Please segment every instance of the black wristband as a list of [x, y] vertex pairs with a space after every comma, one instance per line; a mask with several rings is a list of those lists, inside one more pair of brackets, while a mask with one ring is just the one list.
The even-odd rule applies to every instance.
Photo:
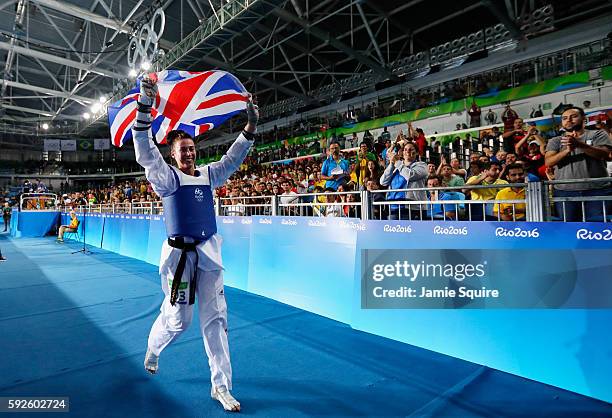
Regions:
[[247, 132], [245, 129], [244, 131], [243, 129], [242, 134], [247, 140], [254, 141], [255, 139], [255, 134], [253, 133]]
[[137, 102], [137, 108], [138, 112], [145, 113], [151, 113], [151, 110], [152, 106], [150, 105], [146, 105], [139, 102]]

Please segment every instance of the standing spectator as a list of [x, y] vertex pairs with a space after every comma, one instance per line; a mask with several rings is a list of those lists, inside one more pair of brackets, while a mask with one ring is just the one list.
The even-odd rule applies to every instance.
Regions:
[[535, 139], [530, 141], [528, 145], [528, 153], [523, 157], [527, 164], [529, 172], [541, 178], [545, 178], [545, 171], [544, 167], [545, 159], [544, 155], [541, 151], [542, 147], [545, 151], [545, 145], [544, 141], [541, 137], [537, 137], [540, 139]]
[[12, 209], [7, 201], [6, 203], [5, 201], [3, 209], [2, 207], [2, 212], [4, 224], [4, 231], [7, 231], [9, 224], [10, 226], [10, 222], [12, 211]]
[[[515, 120], [519, 118], [519, 115], [511, 108], [510, 103], [508, 103], [502, 114], [501, 118], [504, 124], [504, 132], [506, 132], [512, 130], [515, 125]], [[522, 121], [521, 119], [521, 123], [522, 125]]]
[[411, 122], [408, 122], [408, 133], [410, 138], [415, 142], [417, 146], [418, 153], [422, 158], [425, 154], [427, 144], [426, 139], [424, 132], [421, 128], [413, 128]]
[[390, 141], [391, 140], [391, 136], [389, 132], [388, 133], [388, 128], [385, 126], [382, 133], [381, 132], [380, 138], [383, 143], [388, 140]]
[[532, 108], [532, 111], [530, 115], [530, 118], [534, 118], [541, 117], [543, 116], [542, 105], [538, 105], [538, 109]]
[[391, 148], [392, 142], [390, 138], [388, 139], [386, 139], [384, 143], [385, 148], [383, 149], [381, 153], [381, 157], [383, 161], [384, 167], [385, 167], [389, 164], [388, 155], [388, 150]]
[[502, 136], [504, 143], [504, 149], [509, 153], [515, 152], [515, 147], [522, 139], [526, 137], [527, 133], [523, 127], [523, 118], [516, 118], [513, 120], [513, 124], [511, 129], [506, 129]]
[[[417, 160], [417, 151], [416, 146], [412, 143], [406, 143], [401, 150], [402, 151], [394, 155], [389, 165], [385, 170], [380, 181], [381, 185], [389, 186], [392, 190], [418, 188], [424, 188], [426, 184], [427, 172], [427, 167], [425, 163]], [[424, 218], [421, 209], [421, 205], [417, 205], [415, 210], [415, 204], [408, 207], [395, 204], [390, 206], [389, 220]], [[387, 194], [387, 200], [391, 201], [398, 200], [407, 200], [426, 201], [426, 195], [425, 190], [417, 190], [419, 191], [398, 192], [392, 191]]]
[[481, 110], [480, 108], [476, 103], [474, 99], [473, 102], [469, 110], [468, 109], [468, 114], [470, 117], [470, 128], [480, 127], [481, 125]]
[[538, 131], [535, 126], [529, 126], [528, 130], [522, 138], [518, 142], [514, 144], [514, 151], [519, 158], [525, 158], [529, 152], [528, 145], [529, 144], [534, 141], [539, 145], [540, 143], [544, 144], [544, 140], [539, 136]]
[[[504, 221], [514, 221], [525, 220], [526, 216], [526, 203], [496, 203], [493, 208], [493, 213], [495, 216], [499, 215], [500, 219]], [[494, 200], [525, 200], [525, 186], [519, 186], [517, 187], [507, 187], [498, 191]], [[520, 164], [511, 164], [507, 166], [507, 175], [509, 183], [514, 184], [520, 183], [521, 184], [525, 182], [525, 172], [523, 166]]]
[[497, 121], [497, 115], [491, 110], [493, 109], [489, 109], [487, 114], [485, 115], [485, 119], [489, 125], [492, 125], [496, 123]]
[[367, 162], [366, 173], [363, 181], [363, 185], [362, 190], [365, 190], [367, 181], [371, 179], [378, 181], [378, 180], [382, 174], [380, 167], [377, 161], [369, 160]]
[[364, 142], [361, 142], [357, 157], [356, 182], [359, 187], [363, 186], [364, 180], [368, 173], [367, 166], [369, 161], [376, 162], [376, 156], [369, 149], [368, 145]]
[[340, 156], [340, 145], [336, 142], [331, 142], [329, 149], [329, 157], [324, 162], [321, 169], [321, 178], [326, 181], [325, 187], [337, 190], [338, 186], [347, 182], [349, 178], [349, 162]]
[[[561, 116], [561, 123], [565, 131], [564, 135], [551, 138], [546, 147], [545, 162], [548, 167], [556, 167], [555, 176], [556, 180], [607, 178], [606, 162], [612, 149], [612, 142], [607, 134], [603, 130], [588, 131], [584, 129], [586, 120], [584, 110], [578, 107], [572, 107], [565, 110]], [[580, 221], [584, 218], [588, 221], [603, 221], [603, 202], [588, 201], [582, 202], [574, 202], [556, 203], [557, 214], [567, 221]], [[554, 197], [574, 197], [609, 196], [612, 192], [610, 182], [587, 182], [574, 184], [555, 184]], [[582, 213], [582, 204], [584, 204], [585, 214]]]

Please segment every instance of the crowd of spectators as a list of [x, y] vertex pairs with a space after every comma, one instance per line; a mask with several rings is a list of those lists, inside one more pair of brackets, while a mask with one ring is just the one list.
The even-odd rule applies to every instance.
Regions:
[[[525, 187], [505, 187], [509, 183], [522, 183], [526, 181], [552, 180], [560, 174], [562, 180], [571, 179], [572, 168], [584, 163], [577, 172], [584, 178], [607, 176], [605, 161], [612, 159], [612, 155], [585, 153], [579, 158], [565, 156], [566, 160], [552, 160], [549, 152], [561, 150], [559, 144], [541, 135], [534, 126], [525, 126], [519, 115], [509, 107], [503, 112], [504, 132], [494, 129], [481, 138], [464, 138], [443, 147], [434, 139], [428, 143], [422, 130], [409, 124], [394, 140], [385, 129], [377, 139], [367, 132], [359, 145], [355, 135], [350, 138], [331, 138], [328, 147], [303, 148], [306, 156], [277, 164], [263, 163], [262, 153], [253, 152], [226, 184], [215, 191], [221, 199], [222, 215], [245, 215], [270, 213], [271, 196], [278, 196], [281, 204], [301, 203], [305, 205], [283, 208], [286, 215], [360, 216], [360, 191], [370, 190], [374, 202], [400, 200], [437, 201], [430, 205], [373, 205], [373, 218], [448, 219], [489, 219], [518, 220], [525, 219], [525, 204], [495, 204], [469, 205], [457, 203], [439, 204], [446, 200], [458, 201], [525, 200]], [[146, 180], [131, 180], [74, 190], [64, 183], [60, 186], [61, 204], [68, 206], [91, 204], [127, 204], [156, 202], [160, 200]], [[600, 124], [582, 134], [588, 141], [588, 146], [599, 145], [612, 152], [608, 125]], [[23, 184], [25, 191], [47, 192], [47, 188], [40, 180]], [[581, 189], [575, 187], [557, 194], [561, 196], [593, 196], [592, 186], [586, 186], [587, 194], [570, 193]], [[605, 195], [610, 192], [610, 186], [603, 184], [595, 191]], [[412, 192], [382, 192], [387, 189], [412, 189], [422, 189]], [[581, 109], [574, 108], [573, 112], [584, 118]], [[300, 155], [288, 153], [281, 156], [288, 158]], [[474, 189], [467, 186], [489, 186]]]
[[100, 174], [114, 174], [141, 171], [141, 167], [134, 161], [127, 160], [111, 161], [81, 161], [77, 162], [67, 161], [47, 161], [40, 159], [36, 160], [31, 159], [24, 161], [16, 161], [6, 160], [0, 161], [0, 165], [2, 169], [2, 174], [30, 175], [34, 176], [41, 175], [77, 175]]

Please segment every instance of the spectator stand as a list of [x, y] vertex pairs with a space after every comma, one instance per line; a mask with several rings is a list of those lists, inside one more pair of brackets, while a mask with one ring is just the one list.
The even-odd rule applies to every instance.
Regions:
[[57, 226], [60, 216], [57, 195], [52, 193], [25, 193], [20, 196], [19, 210], [13, 212], [11, 219], [11, 237], [42, 237], [55, 230]]

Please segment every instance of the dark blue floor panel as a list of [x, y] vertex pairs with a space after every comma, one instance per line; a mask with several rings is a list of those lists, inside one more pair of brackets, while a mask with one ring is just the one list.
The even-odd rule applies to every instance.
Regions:
[[[148, 332], [157, 314], [162, 295], [156, 266], [95, 248], [92, 255], [69, 254], [79, 248], [77, 244], [56, 244], [52, 238], [27, 238], [14, 240], [0, 234], [0, 247], [9, 260], [0, 266], [0, 396], [70, 396], [72, 417], [219, 417], [228, 415], [210, 397], [209, 372], [197, 320], [183, 337], [162, 354], [159, 375], [147, 376], [142, 366]], [[229, 307], [230, 343], [234, 373], [234, 393], [243, 405], [242, 415], [262, 417], [358, 416], [471, 417], [612, 417], [612, 406], [603, 402], [440, 354], [354, 330], [343, 324], [258, 296], [229, 288], [226, 292]]]

